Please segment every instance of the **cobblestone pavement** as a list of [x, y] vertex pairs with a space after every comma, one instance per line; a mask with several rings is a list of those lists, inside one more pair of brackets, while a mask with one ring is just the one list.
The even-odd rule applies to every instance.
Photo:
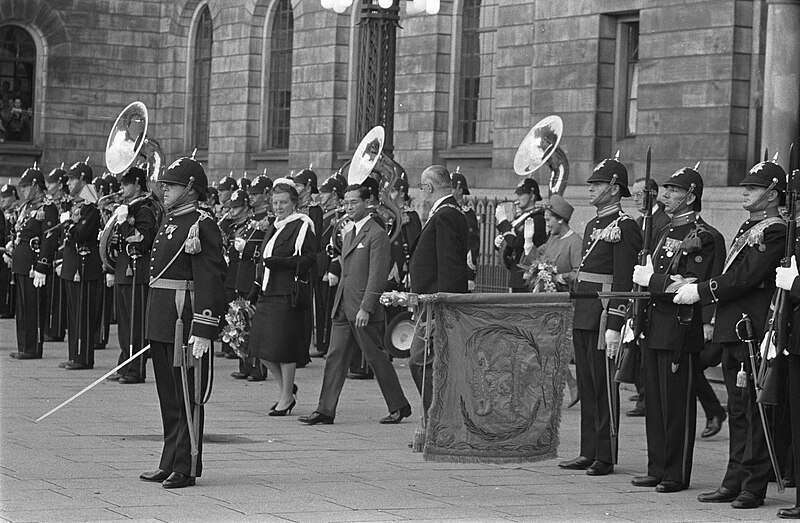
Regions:
[[[39, 424], [34, 420], [114, 367], [118, 349], [97, 350], [94, 370], [66, 371], [57, 367], [67, 356], [66, 343], [46, 343], [43, 360], [18, 361], [6, 356], [16, 346], [13, 320], [0, 320], [0, 435], [0, 519], [7, 521], [285, 521], [308, 522], [384, 521], [695, 521], [774, 520], [778, 508], [794, 505], [794, 489], [779, 495], [772, 484], [764, 508], [736, 511], [727, 504], [702, 504], [695, 501], [698, 493], [718, 487], [726, 463], [727, 427], [717, 437], [696, 442], [692, 486], [686, 491], [669, 495], [631, 486], [631, 477], [645, 472], [644, 418], [624, 418], [621, 425], [620, 462], [614, 474], [597, 478], [558, 469], [556, 459], [541, 462], [499, 465], [426, 462], [409, 448], [419, 417], [419, 400], [403, 359], [394, 363], [415, 412], [411, 419], [394, 426], [377, 423], [387, 412], [375, 381], [347, 380], [335, 424], [311, 427], [300, 424], [296, 416], [313, 412], [321, 384], [323, 360], [315, 358], [309, 368], [298, 370], [299, 402], [292, 417], [267, 417], [267, 408], [278, 395], [273, 379], [255, 384], [232, 379], [236, 361], [216, 357], [214, 392], [206, 411], [204, 474], [195, 487], [170, 491], [138, 479], [139, 473], [157, 468], [161, 447], [161, 423], [151, 366], [146, 384], [128, 385], [105, 382]], [[573, 458], [578, 452], [579, 410], [563, 408], [558, 459]], [[631, 393], [627, 388], [622, 394], [624, 411]], [[698, 418], [698, 433], [706, 422]]]

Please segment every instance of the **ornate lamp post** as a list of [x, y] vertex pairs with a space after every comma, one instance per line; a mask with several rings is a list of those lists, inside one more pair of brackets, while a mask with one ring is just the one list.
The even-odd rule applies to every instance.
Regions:
[[[382, 125], [385, 130], [384, 154], [393, 157], [393, 127], [395, 84], [396, 31], [399, 24], [400, 0], [358, 0], [360, 7], [358, 65], [356, 128], [356, 136], [363, 137], [373, 126]], [[406, 0], [406, 14], [413, 15], [422, 13], [437, 14], [440, 7], [440, 0]], [[321, 0], [321, 7], [342, 13], [353, 4], [353, 0]]]

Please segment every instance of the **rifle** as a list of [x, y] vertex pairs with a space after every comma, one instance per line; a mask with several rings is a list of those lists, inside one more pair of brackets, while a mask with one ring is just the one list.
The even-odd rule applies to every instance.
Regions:
[[[761, 389], [757, 396], [757, 401], [762, 404], [777, 405], [780, 387], [780, 376], [781, 356], [788, 350], [790, 326], [793, 309], [789, 293], [785, 289], [776, 288], [772, 302], [772, 314], [767, 326], [767, 332], [762, 343], [762, 363], [758, 376]], [[789, 171], [787, 175], [786, 208], [788, 214], [786, 239], [784, 256], [781, 262], [781, 267], [789, 267], [795, 250], [796, 233], [797, 191], [795, 186], [796, 162], [794, 142], [790, 145], [789, 160]]]
[[[632, 329], [633, 339], [626, 343], [624, 339], [628, 336], [623, 336], [621, 346], [617, 356], [617, 370], [614, 377], [614, 381], [624, 383], [634, 383], [637, 367], [638, 342], [644, 329], [644, 321], [648, 302], [642, 299], [638, 300], [631, 299], [628, 303], [623, 329], [623, 333], [628, 329]], [[645, 265], [650, 254], [649, 246], [652, 235], [652, 210], [653, 204], [652, 195], [649, 189], [651, 174], [651, 148], [648, 147], [646, 158], [646, 167], [643, 198], [643, 203], [645, 210], [643, 217], [643, 243], [638, 262], [641, 265]], [[634, 292], [641, 292], [642, 288], [634, 283]]]

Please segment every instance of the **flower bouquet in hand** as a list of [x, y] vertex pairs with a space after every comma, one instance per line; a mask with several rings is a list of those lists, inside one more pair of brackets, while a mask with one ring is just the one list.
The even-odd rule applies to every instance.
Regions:
[[229, 308], [225, 316], [226, 324], [223, 329], [222, 334], [222, 340], [230, 346], [238, 357], [243, 358], [249, 357], [248, 348], [250, 324], [255, 312], [255, 308], [246, 300], [242, 298], [238, 298], [229, 303]]
[[536, 293], [547, 292], [558, 292], [557, 284], [560, 283], [558, 273], [554, 264], [546, 260], [540, 259], [531, 264], [524, 275], [525, 280], [529, 282], [529, 286], [532, 292]]

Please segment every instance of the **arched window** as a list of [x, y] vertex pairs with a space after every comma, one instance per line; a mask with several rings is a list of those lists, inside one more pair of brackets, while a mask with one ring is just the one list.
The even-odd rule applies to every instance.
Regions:
[[279, 0], [275, 7], [270, 35], [269, 50], [269, 62], [267, 147], [271, 149], [289, 149], [292, 73], [293, 25], [293, 13], [290, 0]]
[[497, 2], [493, 0], [464, 0], [461, 34], [461, 60], [458, 87], [459, 96], [457, 138], [457, 142], [463, 145], [492, 143], [494, 83], [494, 60], [496, 36]]
[[208, 151], [209, 136], [210, 90], [213, 32], [210, 10], [206, 6], [198, 18], [194, 41], [193, 72], [192, 93], [191, 91], [192, 122], [191, 147], [204, 151]]
[[14, 25], [0, 26], [0, 142], [31, 142], [33, 138], [33, 130], [36, 59], [36, 49], [34, 41], [30, 34], [22, 28]]

